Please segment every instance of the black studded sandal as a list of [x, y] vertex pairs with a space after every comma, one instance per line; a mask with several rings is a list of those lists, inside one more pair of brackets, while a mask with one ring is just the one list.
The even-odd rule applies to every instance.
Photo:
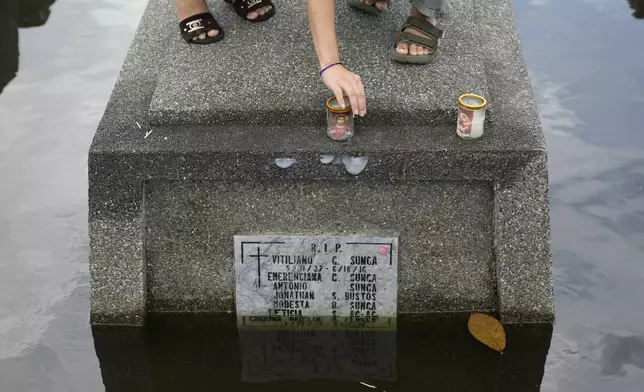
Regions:
[[[179, 25], [182, 38], [187, 42], [193, 44], [209, 44], [217, 42], [224, 38], [224, 32], [222, 28], [210, 12], [198, 14], [182, 20]], [[213, 37], [208, 36], [204, 39], [198, 39], [194, 40], [194, 38], [204, 33], [206, 34], [211, 30], [217, 30], [218, 34]]]
[[[275, 6], [271, 0], [223, 0], [226, 2], [233, 5], [236, 13], [241, 17], [250, 22], [261, 22], [265, 21], [269, 19], [275, 14], [276, 10]], [[266, 6], [272, 6], [271, 10], [263, 15], [259, 15], [256, 19], [248, 19], [247, 17], [249, 13]]]

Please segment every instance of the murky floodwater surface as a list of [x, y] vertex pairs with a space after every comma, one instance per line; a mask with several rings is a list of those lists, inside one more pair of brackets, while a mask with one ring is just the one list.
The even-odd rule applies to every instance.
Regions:
[[[376, 385], [375, 391], [444, 390], [641, 391], [644, 380], [644, 142], [641, 111], [644, 104], [644, 19], [644, 2], [636, 0], [514, 0], [517, 23], [549, 147], [553, 245], [557, 322], [552, 332], [547, 326], [514, 326], [508, 329], [508, 349], [502, 357], [474, 340], [467, 332], [466, 320], [433, 318], [422, 323], [401, 318], [396, 333], [370, 333], [350, 331], [237, 331], [232, 320], [200, 317], [184, 320], [154, 318], [147, 332], [88, 328], [86, 153], [145, 5], [143, 0], [27, 0], [2, 2], [0, 10], [0, 118], [0, 391], [115, 391], [244, 389], [299, 390], [372, 390], [358, 380]], [[317, 374], [320, 380], [302, 384], [311, 374]]]

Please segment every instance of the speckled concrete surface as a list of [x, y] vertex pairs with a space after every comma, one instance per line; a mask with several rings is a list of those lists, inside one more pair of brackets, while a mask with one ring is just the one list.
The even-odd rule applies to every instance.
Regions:
[[496, 309], [495, 275], [492, 269], [492, 190], [488, 182], [433, 182], [394, 184], [359, 181], [341, 184], [335, 181], [245, 182], [150, 181], [146, 186], [146, 203], [148, 280], [151, 311], [233, 311], [234, 282], [232, 269], [234, 258], [233, 235], [248, 233], [310, 235], [399, 235], [402, 251], [399, 256], [398, 287], [399, 309], [401, 313], [466, 311], [471, 309], [492, 310]]
[[143, 238], [144, 226], [139, 220], [129, 221], [94, 220], [90, 224], [90, 250], [91, 300], [92, 308], [91, 323], [99, 324], [143, 325], [145, 320], [147, 295]]
[[499, 310], [504, 322], [554, 322], [554, 297], [551, 279], [552, 273], [550, 246], [550, 236], [547, 167], [545, 158], [534, 159], [527, 165], [511, 180], [497, 182], [494, 191], [494, 219], [497, 286], [499, 297]]
[[[495, 248], [499, 310], [504, 322], [554, 322], [554, 295], [552, 281], [548, 187], [547, 153], [544, 148], [538, 150], [532, 159], [510, 175], [499, 177], [495, 183], [494, 219], [495, 233]], [[525, 66], [510, 4], [504, 0], [485, 3], [476, 2], [476, 13], [484, 34], [488, 39], [482, 44], [486, 52], [486, 68], [490, 79], [495, 81], [489, 88], [494, 101], [495, 113], [505, 126], [518, 132], [524, 132], [534, 135], [535, 139], [542, 139], [543, 135], [527, 71]]]
[[[142, 182], [138, 177], [140, 173], [137, 159], [123, 159], [125, 151], [114, 154], [95, 154], [91, 150], [88, 161], [89, 197], [90, 273], [91, 323], [99, 325], [143, 325], [145, 321], [147, 296], [145, 262]], [[149, 4], [126, 59], [123, 68], [96, 134], [93, 145], [102, 137], [118, 151], [120, 134], [129, 132], [122, 124], [134, 124], [138, 121], [145, 121], [139, 117], [147, 106], [156, 82], [156, 69], [153, 60], [149, 65], [147, 61], [160, 55], [156, 50], [168, 36], [171, 23], [159, 23], [159, 19], [166, 20], [173, 12], [172, 5], [161, 0], [153, 0]], [[128, 148], [127, 153], [136, 151]]]
[[[384, 125], [377, 120], [358, 121], [356, 138], [348, 143], [334, 143], [325, 136], [324, 125], [289, 126], [195, 125], [157, 126], [150, 123], [149, 112], [159, 75], [164, 73], [168, 42], [178, 45], [178, 32], [172, 2], [151, 0], [93, 141], [89, 156], [89, 211], [92, 242], [91, 262], [92, 322], [108, 324], [138, 324], [143, 319], [131, 316], [130, 309], [140, 315], [143, 308], [142, 298], [157, 296], [158, 301], [148, 301], [151, 309], [169, 309], [184, 304], [188, 310], [210, 306], [225, 308], [232, 297], [232, 291], [214, 294], [197, 291], [193, 298], [184, 295], [190, 286], [174, 285], [181, 295], [170, 299], [168, 290], [146, 291], [145, 273], [140, 280], [120, 280], [119, 276], [135, 276], [146, 262], [128, 255], [133, 262], [118, 262], [112, 257], [120, 249], [133, 256], [141, 239], [130, 224], [150, 218], [164, 222], [145, 211], [144, 184], [160, 181], [233, 181], [244, 187], [257, 179], [274, 185], [325, 181], [340, 189], [342, 184], [352, 189], [359, 189], [363, 180], [391, 187], [408, 186], [429, 181], [476, 180], [490, 182], [494, 194], [493, 225], [496, 284], [490, 283], [498, 296], [498, 310], [506, 322], [531, 321], [551, 322], [553, 317], [550, 248], [549, 242], [546, 149], [508, 0], [457, 3], [465, 7], [461, 14], [471, 16], [485, 38], [476, 49], [479, 63], [485, 66], [492, 115], [483, 138], [475, 141], [465, 141], [456, 136], [453, 124], [421, 125], [403, 122], [394, 127]], [[369, 156], [366, 170], [356, 177], [346, 172], [342, 166], [320, 164], [319, 154]], [[439, 304], [444, 297], [455, 303], [452, 287], [442, 286], [446, 291], [424, 300], [420, 305]], [[234, 40], [236, 29], [252, 31], [258, 27], [232, 18], [227, 31]], [[450, 41], [444, 40], [444, 54], [458, 56], [460, 48], [454, 42], [465, 45], [467, 39]], [[401, 258], [414, 257], [405, 247], [406, 241], [421, 243], [425, 238], [401, 238]], [[275, 166], [275, 158], [294, 158], [296, 163], [287, 170]], [[204, 201], [219, 188], [213, 185], [212, 189], [201, 189]], [[403, 7], [386, 17], [404, 20]], [[115, 264], [115, 274], [96, 272]], [[459, 36], [453, 25], [448, 32], [448, 39]], [[413, 309], [415, 304], [400, 303], [400, 310]], [[205, 47], [194, 48], [183, 45], [180, 50], [203, 51]], [[120, 230], [124, 227], [134, 230], [126, 238]], [[368, 23], [390, 23], [371, 18]], [[370, 197], [374, 200], [382, 195], [374, 191]], [[211, 298], [221, 298], [223, 302], [213, 303]], [[224, 283], [211, 287], [226, 289]], [[154, 274], [153, 263], [146, 271]], [[178, 206], [189, 201], [177, 199]], [[229, 267], [218, 274], [225, 277]], [[181, 233], [189, 228], [176, 227]]]
[[[167, 47], [163, 70], [150, 107], [150, 122], [157, 124], [188, 124], [285, 125], [324, 125], [323, 101], [330, 95], [316, 74], [319, 70], [309, 30], [305, 0], [282, 0], [278, 7], [278, 13], [267, 23], [260, 26], [241, 22], [223, 1], [211, 2], [211, 9], [226, 31], [226, 38], [216, 45], [204, 46], [186, 45], [177, 32]], [[454, 123], [457, 97], [465, 93], [487, 94], [484, 64], [481, 60], [478, 27], [474, 22], [472, 0], [453, 0], [456, 17], [440, 46], [436, 63], [424, 66], [403, 65], [390, 61], [388, 51], [410, 10], [408, 1], [392, 1], [390, 11], [376, 17], [351, 10], [345, 0], [336, 1], [336, 20], [341, 59], [347, 67], [361, 76], [367, 92], [369, 116], [365, 117], [364, 125], [421, 125]]]

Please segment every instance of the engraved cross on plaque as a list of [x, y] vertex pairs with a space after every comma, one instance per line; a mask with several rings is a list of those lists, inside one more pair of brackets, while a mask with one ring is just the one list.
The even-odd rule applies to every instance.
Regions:
[[262, 254], [260, 252], [260, 248], [258, 245], [257, 249], [257, 253], [255, 254], [250, 254], [249, 256], [253, 258], [256, 258], [257, 262], [258, 283], [258, 287], [261, 287], [261, 271], [260, 267], [261, 261], [263, 257], [268, 257], [268, 255]]

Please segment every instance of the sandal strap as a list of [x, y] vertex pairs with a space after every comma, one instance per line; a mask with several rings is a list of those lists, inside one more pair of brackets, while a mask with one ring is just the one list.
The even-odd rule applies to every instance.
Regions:
[[192, 40], [193, 38], [211, 30], [217, 30], [221, 35], [222, 29], [211, 13], [206, 12], [189, 17], [180, 22], [180, 28], [183, 38], [188, 41]]
[[410, 27], [414, 28], [423, 32], [436, 38], [442, 38], [444, 32], [431, 23], [426, 20], [425, 19], [413, 16], [410, 16], [406, 21], [403, 26], [402, 31]]
[[242, 12], [246, 15], [251, 12], [263, 7], [272, 6], [274, 9], [274, 5], [271, 0], [234, 0], [233, 5], [238, 12]]
[[404, 43], [420, 45], [428, 49], [432, 52], [434, 52], [438, 46], [438, 42], [437, 38], [428, 38], [407, 32], [401, 32], [397, 39], [397, 43], [404, 42]]

